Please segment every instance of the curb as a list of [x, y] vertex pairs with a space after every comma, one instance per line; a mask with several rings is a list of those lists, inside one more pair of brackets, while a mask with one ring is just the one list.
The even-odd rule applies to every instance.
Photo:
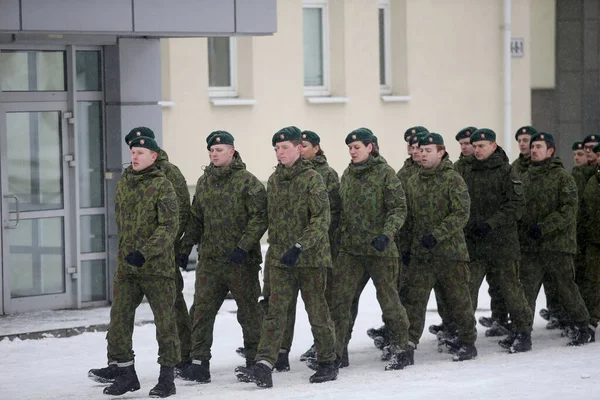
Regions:
[[[7, 340], [12, 341], [16, 339], [25, 340], [36, 340], [48, 338], [66, 338], [76, 336], [86, 332], [104, 332], [108, 330], [109, 324], [98, 324], [86, 326], [53, 329], [44, 331], [20, 333], [15, 334], [3, 335], [0, 336], [0, 341]], [[154, 323], [154, 320], [143, 320], [135, 322], [135, 326], [140, 326]]]

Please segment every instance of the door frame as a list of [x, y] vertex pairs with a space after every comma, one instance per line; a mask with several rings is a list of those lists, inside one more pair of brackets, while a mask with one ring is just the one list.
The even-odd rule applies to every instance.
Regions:
[[[63, 216], [64, 266], [65, 292], [56, 294], [39, 295], [17, 298], [11, 298], [12, 271], [8, 259], [9, 252], [5, 224], [6, 220], [16, 220], [17, 213], [11, 213], [8, 207], [8, 203], [4, 196], [8, 195], [8, 161], [4, 150], [0, 154], [0, 183], [2, 187], [2, 256], [2, 280], [3, 284], [2, 307], [5, 314], [38, 310], [72, 308], [76, 306], [77, 292], [77, 261], [76, 257], [77, 249], [73, 247], [78, 243], [76, 231], [71, 229], [75, 216], [73, 211], [76, 183], [74, 169], [69, 163], [72, 146], [71, 142], [73, 137], [68, 119], [70, 115], [67, 101], [58, 102], [32, 102], [0, 103], [0, 148], [7, 149], [7, 121], [6, 114], [12, 112], [41, 112], [54, 111], [59, 112], [59, 121], [61, 132], [61, 157], [63, 196], [63, 203], [62, 212], [55, 211], [57, 217]], [[36, 214], [43, 216], [46, 212], [36, 212], [20, 212], [21, 215], [29, 213], [34, 215], [31, 219], [35, 219]]]

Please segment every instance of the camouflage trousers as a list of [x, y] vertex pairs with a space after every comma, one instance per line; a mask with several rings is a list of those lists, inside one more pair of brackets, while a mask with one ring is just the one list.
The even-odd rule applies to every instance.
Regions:
[[528, 302], [531, 309], [535, 311], [536, 301], [537, 297], [542, 284], [546, 280], [555, 288], [560, 304], [565, 311], [569, 319], [578, 326], [583, 326], [589, 324], [590, 317], [578, 288], [574, 281], [574, 266], [573, 255], [569, 254], [559, 253], [542, 252], [540, 253], [523, 253], [522, 257], [520, 273], [520, 279]]
[[175, 307], [177, 326], [180, 342], [181, 361], [187, 361], [190, 359], [191, 341], [191, 321], [186, 302], [183, 293], [184, 283], [181, 271], [179, 267], [175, 267], [177, 272], [175, 280], [176, 284], [176, 295], [174, 309]]
[[532, 331], [533, 317], [533, 312], [530, 308], [518, 277], [519, 265], [518, 261], [491, 260], [491, 261], [478, 260], [470, 263], [470, 294], [474, 312], [477, 310], [479, 289], [485, 276], [488, 281], [493, 283], [493, 287], [498, 289], [503, 300], [510, 315], [513, 326], [514, 333], [529, 333]]
[[267, 291], [263, 291], [263, 296], [269, 299], [268, 310], [263, 322], [256, 360], [264, 360], [272, 364], [275, 363], [284, 338], [291, 303], [297, 299], [299, 290], [304, 301], [317, 351], [319, 362], [327, 362], [336, 360], [335, 347], [335, 328], [330, 316], [329, 309], [325, 296], [325, 288], [327, 284], [327, 269], [306, 267], [302, 268], [290, 268], [277, 265], [268, 265], [265, 271], [265, 284]]
[[405, 306], [410, 322], [409, 339], [413, 344], [417, 345], [422, 334], [424, 327], [428, 301], [432, 289], [438, 284], [445, 296], [447, 313], [457, 328], [459, 340], [464, 343], [475, 343], [477, 336], [474, 314], [470, 296], [468, 283], [470, 279], [468, 263], [461, 261], [435, 259], [427, 261], [419, 260], [412, 260], [407, 273]]
[[576, 275], [580, 292], [590, 315], [590, 322], [593, 326], [597, 326], [600, 319], [600, 244], [588, 244], [586, 251], [586, 260], [585, 265], [576, 270]]
[[156, 329], [156, 337], [158, 344], [158, 363], [163, 366], [174, 366], [180, 362], [180, 346], [177, 331], [177, 325], [174, 307], [175, 299], [175, 281], [161, 276], [143, 276], [127, 275], [113, 279], [113, 301], [110, 313], [110, 324], [106, 337], [108, 344], [108, 361], [126, 362], [134, 359], [132, 344], [132, 338], [134, 326], [135, 312], [145, 295], [153, 312]]
[[247, 359], [253, 359], [256, 354], [260, 336], [263, 312], [258, 303], [258, 298], [260, 294], [260, 285], [258, 277], [259, 265], [232, 265], [228, 263], [219, 263], [212, 260], [201, 260], [196, 271], [192, 333], [192, 343], [191, 358], [195, 360], [210, 360], [213, 341], [213, 333], [216, 316], [230, 290], [237, 304], [237, 319], [242, 329], [246, 354]]
[[331, 309], [337, 335], [336, 346], [336, 353], [341, 356], [349, 341], [349, 335], [355, 318], [352, 314], [353, 303], [358, 304], [358, 299], [368, 280], [372, 278], [376, 291], [376, 296], [382, 310], [384, 322], [390, 331], [390, 343], [406, 349], [408, 342], [408, 328], [409, 322], [406, 311], [401, 302], [397, 291], [398, 259], [393, 257], [375, 257], [350, 255], [342, 250], [336, 260], [333, 273]]

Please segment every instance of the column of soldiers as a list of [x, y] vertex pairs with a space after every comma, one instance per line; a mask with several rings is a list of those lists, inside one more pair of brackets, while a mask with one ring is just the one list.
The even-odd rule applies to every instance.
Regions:
[[[167, 397], [175, 394], [174, 376], [201, 383], [211, 382], [210, 364], [215, 318], [229, 291], [238, 305], [237, 317], [243, 331], [245, 364], [234, 369], [238, 380], [267, 388], [273, 386], [272, 371], [288, 372], [298, 293], [302, 296], [315, 342], [302, 357], [315, 372], [309, 382], [318, 383], [337, 379], [339, 369], [349, 366], [348, 348], [362, 290], [372, 278], [385, 325], [368, 331], [386, 362], [385, 370], [399, 370], [414, 364], [414, 355], [422, 335], [430, 292], [434, 289], [442, 324], [428, 327], [458, 362], [477, 358], [475, 313], [479, 288], [485, 276], [490, 288], [492, 316], [480, 318], [488, 336], [507, 334], [498, 344], [512, 353], [532, 350], [531, 335], [536, 298], [543, 283], [548, 305], [542, 315], [569, 331], [569, 345], [582, 345], [595, 340], [595, 328], [600, 317], [600, 236], [596, 228], [600, 222], [600, 177], [598, 136], [592, 135], [572, 145], [577, 166], [569, 174], [556, 156], [553, 136], [525, 125], [515, 133], [521, 153], [512, 166], [492, 130], [467, 127], [455, 135], [461, 146], [460, 158], [453, 166], [441, 135], [420, 126], [409, 128], [404, 135], [410, 155], [397, 175], [380, 153], [377, 137], [366, 127], [349, 132], [345, 140], [351, 159], [339, 182], [337, 173], [328, 165], [317, 133], [290, 126], [277, 131], [271, 139], [278, 164], [265, 187], [245, 166], [229, 132], [215, 130], [206, 139], [211, 162], [197, 182], [191, 208], [185, 180], [156, 142], [150, 128], [136, 127], [124, 138], [131, 151], [132, 162], [119, 180], [115, 202], [119, 237], [118, 262], [108, 334], [108, 367], [88, 371], [90, 379], [108, 384], [103, 393], [115, 396], [141, 389], [134, 367], [132, 339], [135, 310], [146, 295], [155, 318], [160, 368], [158, 383], [150, 392], [150, 397]], [[194, 245], [198, 247], [194, 302], [189, 313], [182, 295], [183, 281], [179, 267], [185, 268]], [[268, 247], [264, 267], [264, 285], [261, 293], [259, 274], [262, 257], [259, 241], [268, 229]]]

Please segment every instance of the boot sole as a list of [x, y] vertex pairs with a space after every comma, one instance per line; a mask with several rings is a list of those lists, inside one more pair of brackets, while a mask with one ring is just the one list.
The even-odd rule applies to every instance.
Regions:
[[236, 372], [236, 376], [239, 382], [246, 383], [255, 383], [258, 387], [265, 388], [270, 388], [273, 386], [271, 382], [270, 384], [260, 381], [256, 380], [254, 377], [250, 376], [243, 372], [239, 371], [240, 372]]
[[166, 394], [154, 394], [151, 392], [149, 393], [149, 397], [152, 398], [165, 398], [176, 394], [176, 388], [173, 388], [173, 390]]
[[141, 388], [139, 383], [134, 387], [122, 393], [107, 393], [105, 389], [103, 392], [103, 394], [111, 396], [120, 396], [125, 394], [129, 392], [133, 392], [138, 390]]
[[312, 376], [310, 379], [309, 377], [309, 382], [312, 383], [322, 383], [326, 382], [333, 381], [337, 380], [337, 375], [336, 373], [335, 377], [327, 379], [317, 378], [313, 379]]
[[103, 378], [93, 374], [89, 373], [88, 374], [88, 378], [93, 381], [97, 383], [106, 384], [110, 384], [114, 383], [115, 379], [113, 378], [114, 379]]

